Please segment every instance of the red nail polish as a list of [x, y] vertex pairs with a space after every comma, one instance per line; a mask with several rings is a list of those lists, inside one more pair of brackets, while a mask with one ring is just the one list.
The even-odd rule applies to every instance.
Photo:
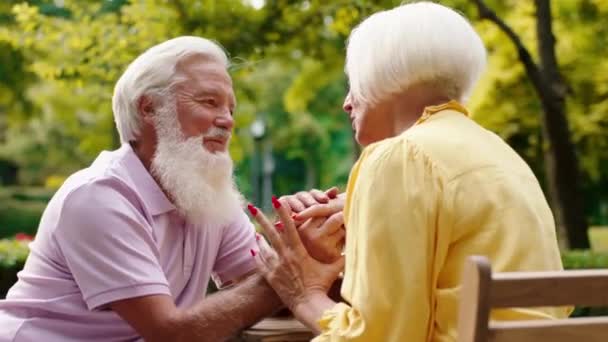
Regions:
[[259, 234], [256, 234], [256, 241], [260, 241], [261, 237]]
[[275, 226], [278, 231], [281, 232], [284, 230], [284, 225], [283, 223], [279, 221], [280, 222], [275, 223]]
[[292, 220], [299, 220], [298, 216], [299, 215], [295, 213], [291, 215]]
[[276, 210], [276, 208], [280, 208], [281, 206], [281, 205], [277, 198], [273, 194], [272, 199], [273, 206]]
[[254, 257], [256, 256], [256, 251], [252, 249], [250, 249], [250, 252], [253, 258]]
[[258, 212], [258, 209], [250, 203], [247, 206], [252, 216], [256, 216]]

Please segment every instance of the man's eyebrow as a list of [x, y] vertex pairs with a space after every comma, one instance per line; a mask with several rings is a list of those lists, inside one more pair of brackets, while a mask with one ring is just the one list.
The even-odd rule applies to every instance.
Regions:
[[194, 92], [195, 96], [213, 95], [216, 96], [220, 95], [220, 93], [217, 89], [211, 88], [201, 88], [203, 89], [198, 89], [198, 90]]

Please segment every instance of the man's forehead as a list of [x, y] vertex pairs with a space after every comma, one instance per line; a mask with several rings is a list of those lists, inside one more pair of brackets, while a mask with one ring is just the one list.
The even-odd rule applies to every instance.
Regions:
[[176, 72], [188, 78], [209, 77], [220, 78], [232, 84], [232, 80], [224, 63], [208, 56], [198, 54], [186, 57], [179, 61], [176, 66]]

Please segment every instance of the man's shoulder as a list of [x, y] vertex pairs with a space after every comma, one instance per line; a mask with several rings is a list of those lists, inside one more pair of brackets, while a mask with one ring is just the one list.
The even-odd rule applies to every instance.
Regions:
[[118, 151], [104, 152], [94, 161], [92, 165], [69, 176], [57, 192], [55, 200], [56, 208], [62, 211], [72, 211], [86, 213], [93, 210], [97, 212], [112, 209], [123, 207], [127, 204], [134, 206], [139, 206], [140, 200], [136, 190], [120, 162], [116, 155]]
[[72, 236], [76, 238], [81, 238], [85, 235], [97, 236], [102, 232], [110, 232], [118, 227], [117, 222], [148, 222], [137, 194], [122, 180], [113, 175], [103, 174], [93, 175], [85, 169], [74, 174], [66, 180], [50, 201], [42, 216], [38, 230], [41, 235], [51, 234], [56, 237]]
[[101, 176], [91, 177], [84, 180], [79, 180], [65, 184], [66, 188], [62, 189], [65, 193], [63, 202], [83, 205], [92, 204], [98, 205], [104, 203], [112, 203], [124, 199], [130, 201], [137, 198], [135, 190], [125, 180], [113, 175], [99, 175]]
[[70, 185], [75, 188], [87, 184], [103, 184], [109, 182], [118, 181], [127, 185], [131, 183], [129, 179], [127, 163], [125, 161], [128, 157], [128, 149], [124, 146], [119, 149], [111, 151], [102, 151], [89, 166], [74, 173], [67, 179], [64, 185]]

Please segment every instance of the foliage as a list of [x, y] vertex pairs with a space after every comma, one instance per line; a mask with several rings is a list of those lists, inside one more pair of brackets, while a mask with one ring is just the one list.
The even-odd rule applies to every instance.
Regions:
[[0, 209], [0, 238], [10, 236], [18, 232], [26, 232], [30, 234], [35, 234], [37, 230], [39, 222], [46, 204], [42, 203], [38, 203], [18, 201], [5, 201]]
[[[608, 155], [606, 147], [608, 143], [608, 116], [606, 79], [607, 65], [602, 57], [608, 50], [605, 39], [596, 39], [596, 37], [605, 37], [606, 29], [602, 23], [608, 16], [608, 10], [604, 2], [588, 0], [552, 2], [558, 61], [569, 88], [567, 106], [569, 120], [584, 176], [584, 185], [590, 214], [598, 212], [601, 201], [607, 201], [606, 188]], [[475, 119], [488, 128], [498, 133], [525, 158], [540, 179], [544, 179], [542, 155], [546, 146], [541, 137], [540, 104], [518, 58], [516, 50], [504, 34], [493, 24], [484, 22], [477, 25], [490, 52], [488, 69], [471, 101], [471, 106]], [[524, 45], [535, 47], [534, 8], [532, 2], [506, 1], [502, 4], [510, 9], [501, 14], [522, 38]]]
[[[343, 71], [345, 39], [352, 28], [370, 13], [400, 4], [400, 0], [368, 0], [306, 1], [266, 0], [262, 8], [253, 8], [250, 1], [180, 0], [116, 0], [93, 2], [66, 0], [60, 8], [51, 1], [10, 1], [0, 4], [0, 66], [0, 157], [18, 164], [21, 184], [43, 184], [50, 175], [61, 178], [90, 163], [100, 150], [118, 146], [110, 105], [113, 84], [130, 61], [149, 46], [178, 35], [191, 34], [217, 39], [230, 53], [234, 64], [232, 71], [238, 102], [236, 135], [231, 151], [237, 163], [237, 181], [248, 197], [252, 190], [250, 178], [256, 145], [247, 128], [257, 118], [264, 118], [268, 123], [266, 139], [272, 146], [277, 169], [273, 177], [275, 194], [284, 194], [305, 188], [344, 185], [356, 153], [348, 120], [339, 109], [347, 86]], [[608, 64], [603, 57], [608, 52], [607, 35], [608, 4], [602, 0], [553, 1], [558, 58], [569, 87], [568, 114], [584, 173], [584, 184], [593, 222], [603, 219], [598, 215], [600, 202], [608, 202]], [[477, 21], [473, 3], [467, 0], [446, 0], [439, 2], [455, 7], [471, 19], [487, 45], [489, 53], [488, 69], [468, 104], [476, 120], [508, 141], [530, 165], [542, 182], [544, 178], [542, 153], [545, 147], [540, 132], [540, 105], [510, 42], [493, 24]], [[515, 29], [528, 47], [536, 45], [532, 2], [488, 0], [488, 4]]]
[[[608, 254], [604, 253], [596, 253], [586, 250], [575, 250], [563, 254], [562, 259], [565, 269], [608, 269]], [[594, 316], [604, 316], [608, 315], [608, 307], [577, 307], [572, 314], [571, 317]]]
[[22, 266], [29, 253], [28, 245], [29, 241], [28, 239], [20, 239], [13, 238], [9, 239], [0, 239], [0, 268], [12, 268], [16, 266], [20, 265]]
[[16, 282], [17, 278], [16, 273], [22, 269], [29, 252], [28, 243], [28, 239], [0, 239], [0, 299], [4, 298], [9, 288]]
[[35, 234], [37, 230], [40, 219], [47, 203], [53, 195], [53, 190], [37, 188], [2, 188], [0, 191], [0, 222], [0, 238], [12, 236], [17, 233], [22, 232], [30, 234]]
[[[334, 34], [332, 43], [310, 53], [332, 61], [332, 72], [326, 73], [323, 69], [325, 65], [303, 53], [302, 49], [317, 42], [318, 25], [302, 31], [298, 30], [300, 20], [315, 22], [324, 18], [316, 15], [322, 2], [310, 2], [308, 9], [286, 5], [281, 1], [260, 10], [235, 2], [195, 1], [136, 1], [107, 9], [98, 4], [65, 1], [66, 16], [51, 16], [41, 13], [39, 7], [24, 3], [13, 6], [14, 25], [0, 29], [0, 42], [8, 44], [25, 59], [26, 71], [34, 75], [36, 81], [28, 85], [26, 95], [36, 114], [29, 117], [16, 111], [7, 112], [11, 123], [5, 133], [7, 142], [0, 149], [0, 153], [19, 163], [21, 183], [41, 183], [49, 175], [69, 173], [89, 163], [100, 150], [116, 147], [117, 141], [113, 126], [110, 104], [113, 84], [129, 62], [149, 46], [176, 35], [193, 34], [216, 38], [235, 56], [233, 72], [239, 104], [237, 119], [237, 133], [231, 147], [231, 152], [238, 165], [239, 184], [247, 187], [247, 172], [254, 145], [247, 129], [257, 115], [268, 120], [268, 139], [272, 140], [277, 160], [282, 161], [279, 170], [297, 165], [299, 170], [307, 169], [310, 176], [305, 178], [299, 174], [276, 178], [277, 193], [284, 193], [307, 186], [327, 186], [345, 182], [352, 158], [343, 158], [351, 153], [351, 142], [346, 116], [327, 116], [328, 111], [339, 111], [344, 81], [341, 73], [342, 43]], [[325, 97], [315, 109], [307, 105], [319, 95], [319, 89], [326, 89], [331, 98]], [[325, 159], [334, 143], [343, 147], [335, 151], [336, 162]], [[340, 83], [328, 86], [336, 77]], [[276, 96], [285, 90], [285, 97]]]
[[574, 250], [562, 254], [562, 258], [563, 264], [565, 269], [599, 269], [608, 268], [608, 253], [598, 253], [587, 250]]
[[[27, 70], [36, 76], [37, 81], [30, 86], [26, 94], [39, 114], [8, 131], [3, 153], [12, 156], [22, 167], [25, 179], [32, 179], [39, 182], [46, 174], [68, 172], [86, 164], [102, 149], [108, 149], [116, 145], [110, 106], [113, 83], [130, 60], [145, 48], [141, 45], [161, 41], [177, 33], [171, 29], [176, 17], [162, 11], [148, 11], [136, 5], [125, 7], [122, 13], [102, 11], [101, 3], [66, 2], [65, 10], [69, 13], [68, 17], [47, 16], [41, 13], [38, 7], [25, 3], [14, 6], [15, 27], [0, 29], [0, 41], [4, 41], [23, 54], [28, 62]], [[20, 120], [16, 113], [8, 113], [10, 120]], [[146, 22], [151, 24], [141, 27]]]

